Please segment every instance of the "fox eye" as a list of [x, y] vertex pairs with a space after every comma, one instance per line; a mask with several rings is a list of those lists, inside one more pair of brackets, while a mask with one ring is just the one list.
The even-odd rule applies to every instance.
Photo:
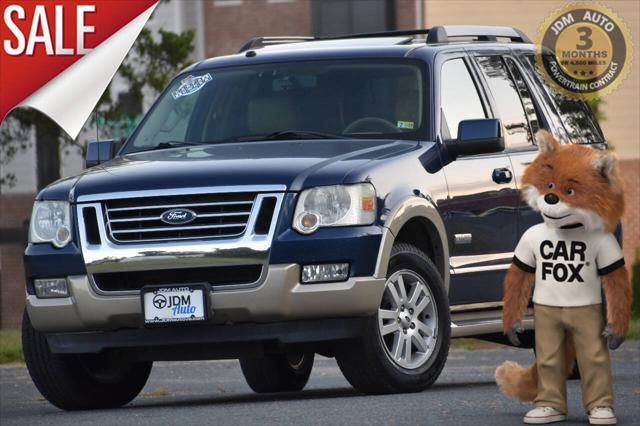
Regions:
[[555, 184], [553, 183], [549, 183], [548, 186], [549, 189], [553, 189], [555, 188]]
[[568, 189], [567, 191], [566, 189], [566, 194], [570, 196], [574, 196], [576, 192], [574, 189]]

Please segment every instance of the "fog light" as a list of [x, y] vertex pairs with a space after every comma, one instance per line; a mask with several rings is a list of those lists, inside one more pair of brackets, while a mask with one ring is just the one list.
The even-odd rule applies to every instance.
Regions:
[[37, 298], [56, 298], [67, 297], [69, 296], [67, 284], [67, 280], [64, 278], [54, 278], [50, 279], [35, 279], [34, 284]]
[[349, 273], [349, 263], [337, 263], [335, 264], [303, 265], [302, 274], [302, 283], [315, 283], [320, 282], [343, 281], [347, 280]]

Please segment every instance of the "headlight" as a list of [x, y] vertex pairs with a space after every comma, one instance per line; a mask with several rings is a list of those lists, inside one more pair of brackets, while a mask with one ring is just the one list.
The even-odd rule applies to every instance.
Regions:
[[364, 184], [327, 186], [318, 187], [302, 191], [297, 202], [294, 218], [293, 228], [304, 234], [311, 234], [320, 227], [328, 227], [358, 225], [369, 225], [375, 222], [376, 214], [376, 197], [374, 187], [370, 184]]
[[64, 247], [71, 239], [71, 229], [70, 206], [68, 202], [62, 201], [36, 201], [33, 208], [30, 225], [29, 240], [30, 243], [43, 243], [50, 242], [57, 247]]

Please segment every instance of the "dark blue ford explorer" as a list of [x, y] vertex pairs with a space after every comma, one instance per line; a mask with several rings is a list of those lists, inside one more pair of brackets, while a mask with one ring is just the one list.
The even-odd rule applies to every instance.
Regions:
[[536, 61], [555, 61], [551, 55], [534, 58], [534, 47], [526, 36], [513, 28], [454, 26], [330, 38], [264, 37], [251, 40], [235, 55], [205, 60], [186, 69], [175, 78], [124, 145], [102, 140], [89, 145], [86, 171], [45, 187], [35, 202], [26, 254], [27, 305], [23, 323], [24, 351], [29, 372], [44, 398], [62, 409], [118, 407], [132, 400], [144, 386], [154, 361], [238, 358], [249, 386], [257, 392], [297, 391], [307, 384], [315, 353], [336, 358], [348, 382], [365, 393], [421, 392], [437, 379], [446, 361], [450, 337], [474, 336], [501, 342], [502, 279], [520, 235], [540, 218], [518, 197], [519, 176], [538, 151], [532, 135], [543, 127], [566, 143], [604, 143], [601, 130], [584, 102], [566, 99], [549, 88], [535, 70]]

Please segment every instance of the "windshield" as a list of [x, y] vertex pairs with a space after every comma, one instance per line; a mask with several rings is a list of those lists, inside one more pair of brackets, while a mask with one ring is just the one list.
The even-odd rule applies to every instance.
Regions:
[[324, 137], [420, 139], [423, 134], [424, 76], [418, 62], [406, 60], [361, 60], [357, 61], [322, 61], [257, 65], [205, 70], [184, 75], [174, 80], [136, 131], [124, 151], [129, 152], [187, 144], [238, 142], [261, 139], [271, 135], [271, 139], [297, 137], [301, 139]]

